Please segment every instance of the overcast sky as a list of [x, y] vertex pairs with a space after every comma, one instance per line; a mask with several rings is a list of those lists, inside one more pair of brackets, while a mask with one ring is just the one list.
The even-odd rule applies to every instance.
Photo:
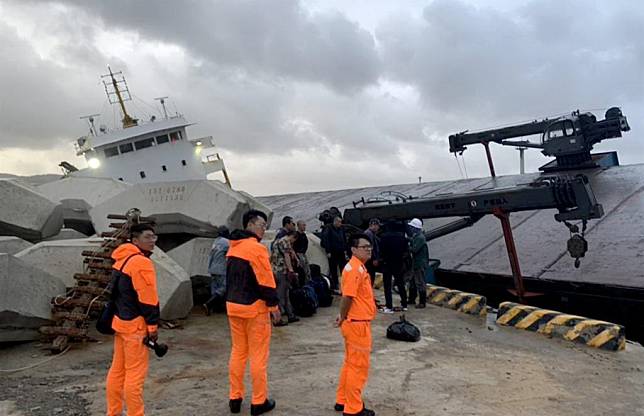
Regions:
[[[620, 106], [633, 129], [622, 138], [601, 143], [596, 150], [618, 150], [622, 164], [644, 162], [642, 89], [644, 85], [644, 3], [632, 1], [554, 0], [514, 1], [404, 0], [273, 0], [194, 0], [186, 1], [70, 0], [62, 1], [0, 0], [0, 172], [19, 174], [56, 173], [61, 159], [84, 167], [84, 161], [74, 155], [72, 142], [88, 130], [79, 116], [101, 112], [101, 123], [113, 126], [116, 109], [108, 105], [100, 79], [107, 65], [124, 72], [135, 101], [129, 104], [135, 116], [146, 117], [158, 106], [153, 97], [170, 96], [170, 106], [198, 124], [188, 129], [191, 137], [213, 135], [225, 160], [234, 186], [257, 195], [415, 182], [464, 177], [463, 163], [448, 152], [447, 137], [453, 132], [486, 128], [565, 113], [576, 109], [593, 110], [600, 120], [608, 106]], [[500, 174], [518, 173], [518, 150], [492, 145], [493, 156]], [[471, 146], [463, 155], [468, 177], [488, 175], [482, 146]], [[529, 172], [548, 161], [535, 150], [526, 152]]]

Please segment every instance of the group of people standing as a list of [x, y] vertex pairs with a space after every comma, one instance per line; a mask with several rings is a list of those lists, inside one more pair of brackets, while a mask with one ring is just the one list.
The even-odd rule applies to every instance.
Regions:
[[[270, 245], [270, 266], [276, 281], [281, 319], [275, 326], [283, 326], [299, 321], [290, 302], [290, 290], [295, 287], [304, 285], [311, 277], [309, 262], [306, 253], [308, 249], [308, 238], [306, 234], [306, 222], [300, 220], [296, 222], [289, 216], [284, 216], [282, 220], [282, 227], [278, 230], [274, 239]], [[226, 269], [227, 261], [226, 256], [230, 246], [230, 231], [224, 226], [220, 226], [218, 230], [210, 251], [208, 262], [208, 271], [211, 276], [210, 292], [211, 296], [203, 306], [208, 315], [219, 305], [223, 306], [226, 290]]]
[[[369, 226], [364, 232], [372, 246], [371, 258], [365, 264], [373, 283], [377, 272], [382, 273], [385, 299], [385, 305], [380, 308], [381, 312], [389, 314], [394, 312], [392, 293], [392, 282], [400, 296], [400, 309], [407, 310], [409, 304], [414, 304], [416, 308], [424, 308], [426, 304], [425, 276], [429, 266], [429, 251], [423, 231], [423, 225], [420, 219], [415, 218], [407, 223], [401, 222], [390, 222], [383, 225], [378, 218], [372, 218], [369, 222]], [[331, 224], [325, 226], [322, 231], [321, 244], [327, 253], [332, 289], [337, 291], [339, 287], [338, 270], [342, 271], [349, 257], [350, 249], [347, 245], [347, 240], [341, 218], [337, 215]]]
[[[298, 269], [308, 268], [306, 234], [306, 224], [293, 222], [292, 218], [286, 216], [272, 246], [272, 255], [262, 243], [268, 219], [265, 213], [251, 209], [242, 218], [243, 227], [230, 233], [225, 227], [220, 227], [209, 258], [209, 270], [212, 275], [211, 296], [205, 307], [217, 300], [224, 300], [231, 336], [231, 350], [229, 362], [229, 408], [231, 413], [240, 413], [245, 392], [244, 379], [245, 369], [249, 361], [252, 386], [250, 415], [259, 415], [275, 409], [276, 402], [269, 397], [267, 373], [272, 327], [287, 324], [298, 317], [289, 314], [288, 295], [289, 283], [295, 279], [308, 279], [306, 271], [298, 274]], [[414, 287], [419, 295], [419, 307], [425, 306], [424, 272], [427, 264], [428, 254], [420, 220], [415, 219], [405, 224], [411, 240], [397, 227], [387, 227], [380, 233], [380, 221], [372, 218], [367, 232], [353, 234], [345, 241], [339, 216], [323, 233], [323, 246], [327, 251], [330, 265], [334, 266], [332, 284], [336, 290], [341, 287], [340, 309], [335, 322], [343, 337], [345, 353], [336, 391], [334, 409], [346, 416], [375, 416], [375, 411], [365, 408], [362, 393], [368, 377], [372, 344], [371, 323], [377, 313], [373, 291], [373, 275], [376, 270], [384, 270], [385, 286], [390, 288], [392, 278], [399, 287], [403, 308], [408, 304], [402, 280], [402, 257], [393, 256], [408, 249], [412, 253], [414, 284], [410, 289], [410, 303], [415, 298]], [[143, 386], [148, 371], [149, 342], [156, 342], [160, 307], [158, 297], [154, 264], [150, 259], [157, 238], [152, 225], [137, 225], [131, 228], [130, 241], [118, 247], [112, 255], [115, 261], [113, 273], [119, 283], [115, 300], [116, 308], [112, 326], [115, 332], [113, 362], [106, 378], [107, 416], [121, 415], [125, 405], [130, 416], [144, 415]], [[391, 309], [391, 294], [388, 294], [386, 309]], [[341, 283], [337, 274], [341, 268]]]

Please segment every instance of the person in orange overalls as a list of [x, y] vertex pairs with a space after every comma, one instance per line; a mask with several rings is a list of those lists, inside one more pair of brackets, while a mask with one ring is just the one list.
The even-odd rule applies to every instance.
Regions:
[[230, 245], [227, 255], [226, 280], [226, 306], [232, 341], [229, 368], [230, 389], [229, 394], [229, 405], [231, 413], [239, 413], [244, 395], [244, 375], [247, 362], [249, 359], [252, 384], [251, 415], [260, 415], [275, 408], [275, 401], [268, 398], [267, 372], [272, 325], [271, 320], [276, 324], [281, 318], [278, 306], [279, 302], [274, 276], [272, 272], [267, 248], [260, 243], [267, 227], [267, 215], [260, 211], [250, 210], [243, 217], [244, 230], [236, 230], [231, 234]]
[[160, 315], [155, 268], [149, 257], [152, 253], [157, 238], [153, 227], [147, 224], [138, 224], [131, 227], [131, 242], [123, 244], [116, 248], [112, 254], [114, 274], [118, 274], [118, 284], [112, 289], [116, 291], [116, 312], [112, 322], [112, 327], [115, 331], [114, 340], [114, 348], [112, 364], [107, 376], [106, 384], [107, 416], [122, 416], [124, 402], [129, 416], [144, 416], [143, 388], [148, 368], [148, 349], [143, 342], [146, 336], [155, 341], [158, 337], [157, 327]]
[[371, 347], [371, 321], [375, 318], [376, 309], [370, 276], [364, 263], [370, 259], [372, 247], [369, 237], [364, 234], [353, 234], [349, 241], [352, 257], [343, 269], [342, 276], [342, 296], [340, 304], [340, 312], [336, 320], [336, 324], [341, 330], [345, 343], [345, 358], [340, 374], [336, 397], [335, 411], [343, 411], [343, 416], [375, 416], [375, 412], [364, 407], [362, 393], [368, 377]]

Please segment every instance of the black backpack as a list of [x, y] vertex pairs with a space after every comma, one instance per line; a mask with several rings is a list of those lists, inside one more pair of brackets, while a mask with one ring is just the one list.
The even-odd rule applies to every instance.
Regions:
[[[105, 291], [109, 294], [108, 299], [104, 306], [100, 312], [96, 322], [96, 328], [99, 333], [107, 335], [113, 335], [115, 332], [112, 327], [112, 322], [116, 312], [116, 299], [118, 295], [119, 275], [114, 269], [112, 272], [112, 278]], [[129, 256], [118, 271], [122, 272], [129, 260], [133, 257], [141, 253], [136, 253]]]
[[391, 324], [387, 329], [386, 337], [390, 339], [403, 341], [410, 342], [416, 342], [420, 340], [421, 336], [420, 329], [410, 322], [405, 319], [404, 313], [400, 318], [400, 320]]
[[327, 278], [321, 274], [321, 270], [319, 265], [315, 264], [310, 265], [311, 276], [311, 280], [310, 284], [314, 289], [317, 296], [318, 302], [318, 307], [331, 307], [333, 300], [333, 296], [328, 278]]
[[290, 294], [290, 300], [295, 314], [302, 317], [309, 317], [315, 314], [318, 306], [317, 297], [313, 288], [307, 284], [299, 288], [291, 289]]

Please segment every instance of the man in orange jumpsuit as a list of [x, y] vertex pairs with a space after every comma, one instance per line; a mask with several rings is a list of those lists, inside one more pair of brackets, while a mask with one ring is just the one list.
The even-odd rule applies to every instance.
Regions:
[[145, 224], [138, 224], [131, 227], [131, 242], [120, 245], [111, 255], [115, 261], [113, 275], [118, 276], [118, 284], [114, 287], [116, 311], [111, 327], [115, 330], [113, 360], [106, 381], [107, 416], [122, 416], [124, 401], [127, 408], [127, 416], [144, 416], [143, 388], [148, 368], [148, 348], [142, 343], [146, 336], [155, 341], [158, 337], [157, 329], [160, 313], [155, 270], [153, 262], [149, 259], [157, 238], [152, 226]]
[[268, 250], [260, 242], [265, 232], [267, 224], [267, 216], [261, 211], [251, 210], [243, 216], [244, 230], [236, 230], [231, 234], [229, 250], [227, 254], [226, 283], [226, 305], [231, 333], [232, 345], [229, 366], [230, 389], [229, 394], [229, 406], [232, 413], [240, 413], [244, 392], [244, 374], [247, 361], [250, 360], [250, 371], [252, 383], [251, 415], [260, 415], [275, 408], [275, 401], [268, 398], [267, 373], [271, 332], [271, 317], [274, 324], [281, 319], [278, 307], [279, 301], [276, 288], [276, 283], [271, 269]]
[[371, 257], [372, 246], [369, 237], [363, 234], [356, 234], [350, 237], [350, 245], [352, 257], [343, 270], [342, 277], [342, 297], [340, 305], [340, 313], [336, 320], [336, 325], [340, 327], [345, 341], [345, 359], [340, 374], [339, 384], [337, 389], [335, 411], [343, 411], [343, 416], [375, 416], [375, 412], [364, 407], [362, 392], [367, 380], [368, 375], [371, 347], [371, 321], [375, 318], [376, 310], [370, 276], [364, 263]]

